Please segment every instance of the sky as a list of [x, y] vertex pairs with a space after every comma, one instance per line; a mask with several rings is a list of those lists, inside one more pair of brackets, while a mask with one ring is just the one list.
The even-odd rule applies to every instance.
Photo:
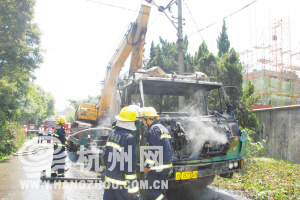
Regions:
[[[177, 41], [177, 31], [166, 16], [157, 10], [157, 7], [149, 5], [146, 1], [134, 0], [36, 0], [34, 22], [38, 24], [41, 34], [41, 48], [45, 50], [43, 54], [44, 60], [39, 69], [35, 71], [36, 78], [35, 83], [39, 85], [47, 92], [52, 93], [56, 100], [56, 109], [61, 110], [69, 105], [68, 99], [79, 100], [86, 99], [90, 96], [96, 96], [101, 94], [101, 83], [105, 75], [106, 67], [124, 36], [130, 23], [135, 21], [142, 3], [151, 6], [151, 10], [146, 38], [145, 51], [145, 57], [149, 58], [150, 45], [153, 40], [155, 45], [159, 44], [159, 36], [172, 42]], [[240, 52], [262, 43], [269, 43], [273, 21], [282, 19], [290, 25], [285, 31], [289, 33], [286, 42], [290, 47], [292, 51], [300, 52], [300, 29], [299, 25], [300, 13], [298, 9], [300, 4], [299, 0], [258, 0], [241, 11], [236, 12], [255, 0], [183, 0], [182, 4], [184, 21], [183, 34], [188, 36], [189, 43], [188, 52], [193, 56], [204, 39], [211, 53], [218, 54], [217, 39], [220, 34], [224, 17], [229, 16], [225, 19], [231, 47]], [[172, 7], [172, 13], [167, 12], [168, 16], [177, 17], [177, 7], [175, 3]], [[157, 5], [166, 6], [171, 0], [155, 0]], [[121, 73], [125, 72], [130, 64], [129, 57]], [[207, 28], [210, 24], [214, 24]]]

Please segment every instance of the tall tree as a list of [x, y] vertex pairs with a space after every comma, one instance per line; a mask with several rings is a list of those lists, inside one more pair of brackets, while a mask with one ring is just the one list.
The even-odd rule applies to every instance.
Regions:
[[218, 36], [217, 42], [217, 46], [219, 50], [218, 52], [218, 56], [221, 57], [222, 57], [222, 55], [229, 52], [230, 46], [230, 41], [228, 39], [227, 30], [225, 20], [223, 20], [223, 23], [222, 30], [219, 37]]
[[21, 106], [21, 102], [26, 98], [31, 86], [29, 80], [34, 79], [33, 72], [39, 65], [42, 61], [41, 51], [39, 47], [40, 39], [40, 34], [36, 24], [32, 22], [33, 19], [35, 0], [0, 0], [0, 106], [0, 157], [18, 149], [24, 140], [25, 138], [19, 121], [22, 113]]
[[209, 51], [206, 43], [205, 42], [204, 40], [200, 46], [199, 46], [197, 54], [196, 55], [198, 56], [196, 56], [198, 60], [208, 54], [209, 54]]
[[7, 107], [0, 107], [0, 113], [5, 112], [8, 114], [1, 120], [11, 119], [10, 115], [19, 115], [19, 107], [15, 105], [12, 101], [16, 102], [26, 95], [30, 88], [29, 81], [30, 78], [34, 78], [33, 71], [37, 68], [42, 61], [41, 51], [39, 47], [40, 39], [40, 32], [39, 32], [36, 24], [32, 22], [33, 18], [35, 0], [0, 0], [0, 72], [1, 88], [8, 87], [13, 88], [15, 94], [11, 97], [6, 97], [7, 101], [6, 102]]

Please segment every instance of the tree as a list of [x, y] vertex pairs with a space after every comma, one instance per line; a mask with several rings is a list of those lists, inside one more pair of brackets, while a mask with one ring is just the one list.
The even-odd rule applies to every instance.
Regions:
[[219, 50], [218, 52], [218, 56], [221, 57], [222, 57], [222, 55], [229, 52], [230, 46], [230, 41], [228, 39], [227, 30], [225, 20], [223, 20], [222, 33], [221, 31], [220, 35], [217, 40], [217, 46]]
[[55, 110], [54, 106], [55, 104], [55, 100], [52, 94], [50, 93], [45, 92], [41, 87], [35, 84], [31, 83], [31, 88], [29, 92], [25, 98], [20, 102], [22, 114], [21, 115], [21, 120], [20, 120], [23, 124], [27, 124], [25, 123], [40, 125], [42, 121], [49, 117], [54, 116], [55, 114]]
[[35, 0], [0, 0], [0, 82], [0, 152], [0, 157], [11, 153], [20, 147], [24, 140], [24, 134], [21, 126], [19, 122], [22, 113], [21, 106], [31, 89], [31, 85], [29, 81], [34, 79], [33, 71], [37, 68], [42, 61], [41, 50], [39, 47], [40, 39], [40, 32], [39, 32], [36, 24], [32, 23], [33, 17]]
[[260, 125], [256, 116], [253, 112], [252, 109], [252, 105], [258, 101], [260, 97], [260, 95], [256, 97], [254, 97], [254, 85], [250, 80], [248, 83], [248, 89], [247, 89], [244, 91], [243, 91], [239, 106], [237, 108], [235, 113], [236, 113], [237, 120], [239, 121], [239, 125], [243, 127], [243, 128], [247, 128], [252, 130], [256, 130], [256, 128]]
[[204, 40], [200, 46], [199, 46], [197, 54], [196, 52], [196, 57], [199, 61], [199, 59], [204, 57], [205, 55], [209, 54], [209, 50], [208, 50], [207, 45]]
[[[229, 97], [231, 103], [235, 108], [235, 114], [241, 126], [253, 129], [257, 126], [258, 122], [252, 110], [251, 104], [255, 102], [255, 98], [250, 95], [243, 96], [242, 86], [243, 80], [242, 71], [242, 67], [239, 56], [233, 48], [229, 52], [230, 43], [226, 31], [226, 25], [224, 20], [222, 31], [218, 40], [219, 56], [216, 56], [209, 52], [208, 48], [205, 41], [202, 42], [194, 56], [186, 52], [188, 45], [187, 37], [185, 37], [184, 44], [184, 67], [187, 72], [201, 71], [210, 77], [212, 81], [220, 82], [225, 86], [235, 86], [239, 89], [230, 88], [226, 89], [226, 92]], [[171, 42], [160, 38], [160, 44], [156, 46], [152, 42], [150, 50], [150, 61], [148, 64], [147, 68], [154, 66], [160, 66], [165, 72], [170, 73], [173, 71], [177, 71], [178, 67], [177, 47], [177, 43]], [[174, 111], [178, 110], [178, 101], [176, 96], [169, 98], [166, 96], [162, 96], [162, 104], [163, 108], [167, 108]], [[208, 108], [215, 108], [220, 107], [219, 94], [217, 91], [213, 91], [207, 94], [207, 99], [209, 99]], [[145, 102], [146, 106], [152, 106], [159, 110], [160, 104], [160, 96], [149, 96], [145, 95]], [[248, 90], [243, 93], [248, 94]], [[225, 105], [221, 106], [224, 110]]]
[[[6, 120], [10, 119], [14, 120], [19, 116], [19, 106], [10, 101], [18, 102], [22, 97], [26, 96], [27, 92], [30, 90], [29, 79], [34, 78], [33, 71], [37, 68], [42, 61], [41, 51], [39, 47], [40, 39], [39, 40], [40, 35], [36, 24], [32, 23], [33, 17], [33, 10], [35, 2], [34, 0], [1, 0], [0, 7], [0, 72], [1, 88], [6, 91], [5, 87], [9, 87], [8, 90], [13, 88], [13, 93], [7, 94], [6, 101], [6, 107], [1, 106], [0, 111], [5, 113], [5, 119], [0, 119], [1, 120]], [[14, 115], [13, 119], [11, 119], [12, 115]], [[12, 94], [10, 98], [10, 94]]]

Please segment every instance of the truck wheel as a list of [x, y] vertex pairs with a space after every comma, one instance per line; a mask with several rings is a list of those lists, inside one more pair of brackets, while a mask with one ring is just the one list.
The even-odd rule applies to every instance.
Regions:
[[198, 185], [196, 186], [202, 188], [206, 187], [212, 183], [214, 179], [215, 175], [213, 175], [211, 176], [204, 177], [198, 178], [198, 179], [195, 184], [196, 185]]
[[68, 148], [69, 152], [77, 152], [77, 148], [76, 147], [72, 141], [68, 141]]

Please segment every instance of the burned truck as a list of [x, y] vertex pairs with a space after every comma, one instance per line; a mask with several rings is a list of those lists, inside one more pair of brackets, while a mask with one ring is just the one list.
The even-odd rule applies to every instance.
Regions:
[[[133, 74], [133, 76], [119, 83], [119, 93], [121, 94], [120, 109], [125, 106], [132, 105], [138, 105], [141, 107], [153, 107], [157, 110], [161, 124], [165, 126], [169, 131], [171, 135], [173, 154], [172, 160], [173, 164], [173, 172], [169, 177], [170, 184], [176, 184], [194, 180], [202, 186], [205, 186], [211, 183], [216, 175], [220, 175], [222, 177], [231, 178], [233, 173], [243, 169], [245, 151], [247, 140], [244, 132], [240, 130], [233, 111], [233, 108], [222, 84], [217, 82], [212, 82], [204, 73], [198, 72], [188, 75], [166, 74], [160, 67], [154, 67], [147, 70], [139, 70]], [[137, 149], [138, 159], [141, 155], [139, 150], [141, 146], [146, 146], [145, 131], [145, 127], [141, 121], [137, 123], [137, 129], [134, 133], [137, 141]], [[144, 172], [139, 171], [138, 176], [143, 179]]]

